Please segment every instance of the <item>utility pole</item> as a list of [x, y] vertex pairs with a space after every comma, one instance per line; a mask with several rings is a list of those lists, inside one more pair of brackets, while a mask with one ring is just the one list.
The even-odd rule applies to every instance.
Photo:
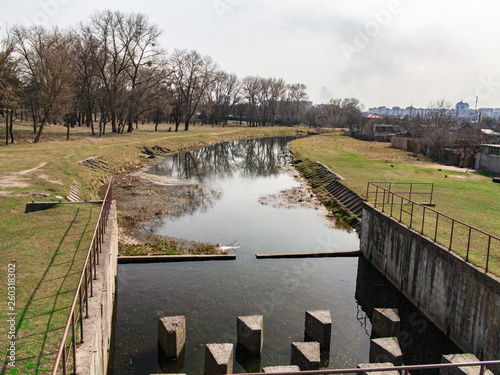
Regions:
[[477, 122], [478, 120], [477, 108], [478, 106], [478, 96], [476, 96], [475, 108], [475, 112], [474, 112], [476, 120]]

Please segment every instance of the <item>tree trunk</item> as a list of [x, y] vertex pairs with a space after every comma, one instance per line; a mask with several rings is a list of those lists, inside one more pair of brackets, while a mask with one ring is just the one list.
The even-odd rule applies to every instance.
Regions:
[[[6, 140], [6, 145], [10, 144], [9, 143], [9, 121], [8, 110], [5, 115], [6, 123], [6, 132], [5, 136]], [[3, 113], [3, 108], [2, 111]]]
[[9, 129], [11, 140], [11, 144], [14, 144], [13, 126], [13, 120], [14, 110], [11, 110], [10, 123]]
[[190, 122], [189, 119], [186, 119], [185, 124], [185, 129], [183, 130], [187, 131], [189, 130], [189, 126]]
[[128, 127], [127, 132], [129, 133], [133, 132], [134, 128], [133, 126], [133, 122], [131, 118], [128, 122]]
[[115, 133], [119, 132], [116, 125], [116, 112], [113, 110], [111, 113], [111, 118], [112, 132]]
[[36, 137], [34, 141], [34, 143], [38, 143], [41, 137], [42, 132], [44, 127], [45, 121], [46, 123], [46, 118], [44, 117], [39, 127]]

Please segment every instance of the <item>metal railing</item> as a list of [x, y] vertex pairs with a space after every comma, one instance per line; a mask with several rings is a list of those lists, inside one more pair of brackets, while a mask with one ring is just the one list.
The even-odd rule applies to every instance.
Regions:
[[402, 196], [406, 197], [410, 200], [416, 200], [416, 198], [420, 198], [417, 203], [426, 204], [433, 204], [434, 183], [398, 182], [368, 182], [366, 199], [368, 202], [370, 191], [370, 186], [375, 186], [386, 187], [390, 191]]
[[448, 368], [476, 367], [480, 367], [479, 375], [484, 375], [486, 372], [486, 366], [500, 366], [500, 360], [496, 360], [494, 361], [482, 361], [478, 362], [456, 363], [435, 364], [425, 365], [398, 366], [386, 367], [359, 368], [351, 369], [330, 369], [306, 371], [290, 372], [259, 373], [235, 374], [238, 375], [315, 375], [346, 374], [352, 374], [372, 372], [380, 372], [397, 371], [403, 375], [409, 375], [409, 371], [418, 370], [428, 370]]
[[[88, 317], [89, 298], [93, 297], [93, 281], [97, 279], [97, 266], [99, 263], [99, 254], [101, 252], [112, 200], [113, 198], [112, 179], [110, 179], [92, 238], [85, 260], [78, 284], [65, 327], [52, 371], [52, 375], [56, 375], [62, 361], [62, 370], [64, 375], [67, 375], [67, 368], [70, 355], [72, 356], [73, 373], [76, 373], [76, 366], [77, 328], [79, 324], [79, 337], [78, 342], [83, 344], [83, 319]], [[67, 341], [71, 329], [71, 339], [68, 346]]]
[[464, 256], [466, 262], [471, 262], [488, 272], [492, 258], [498, 261], [498, 256], [493, 254], [500, 254], [500, 238], [441, 213], [436, 210], [414, 201], [379, 185], [369, 181], [367, 191], [367, 198], [374, 197], [373, 204], [375, 208], [379, 208], [382, 212], [387, 213], [401, 223], [407, 224], [411, 228], [428, 237], [435, 242], [447, 247], [449, 251], [453, 250], [458, 254]]

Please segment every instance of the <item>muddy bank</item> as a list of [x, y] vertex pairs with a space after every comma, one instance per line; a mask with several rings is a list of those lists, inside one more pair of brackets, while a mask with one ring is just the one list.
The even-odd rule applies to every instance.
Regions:
[[145, 178], [141, 170], [115, 178], [114, 195], [117, 201], [119, 233], [119, 256], [148, 255], [171, 255], [194, 254], [214, 254], [225, 253], [225, 250], [219, 248], [217, 244], [199, 243], [165, 236], [153, 235], [146, 230], [145, 226], [149, 225], [166, 214], [173, 214], [180, 213], [195, 205], [203, 194], [202, 188], [196, 184], [183, 181], [175, 181], [175, 179], [162, 179], [159, 175], [154, 178]]

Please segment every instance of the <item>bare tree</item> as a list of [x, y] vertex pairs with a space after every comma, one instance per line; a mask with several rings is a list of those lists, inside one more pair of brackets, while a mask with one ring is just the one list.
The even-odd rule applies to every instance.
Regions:
[[205, 93], [217, 78], [217, 64], [208, 56], [203, 57], [197, 51], [175, 50], [170, 59], [172, 74], [171, 84], [173, 92], [175, 93], [174, 100], [177, 102], [174, 108], [179, 111], [176, 121], [175, 131], [177, 132], [181, 119], [184, 119], [186, 132], [189, 128], [190, 122], [198, 107]]
[[456, 134], [452, 128], [454, 124], [452, 120], [451, 111], [452, 107], [451, 103], [443, 99], [438, 99], [438, 100], [430, 102], [428, 106], [429, 114], [429, 118], [427, 123], [422, 125], [422, 138], [431, 148], [431, 154], [436, 160], [440, 160], [444, 155], [445, 148], [453, 146], [456, 140]]
[[16, 45], [16, 51], [20, 57], [21, 79], [35, 89], [42, 116], [41, 122], [34, 143], [39, 141], [45, 125], [48, 121], [63, 117], [68, 111], [71, 105], [73, 97], [71, 82], [73, 81], [73, 57], [71, 50], [73, 39], [71, 33], [63, 32], [56, 28], [49, 31], [41, 27], [33, 27], [29, 29], [22, 27], [17, 27], [12, 30]]
[[1, 41], [0, 48], [0, 106], [5, 117], [6, 127], [6, 133], [5, 135], [6, 145], [9, 145], [9, 135], [12, 143], [14, 143], [13, 126], [14, 117], [16, 116], [16, 110], [20, 107], [21, 97], [21, 84], [17, 76], [16, 62], [13, 55], [15, 45], [11, 34], [8, 31], [6, 37]]

